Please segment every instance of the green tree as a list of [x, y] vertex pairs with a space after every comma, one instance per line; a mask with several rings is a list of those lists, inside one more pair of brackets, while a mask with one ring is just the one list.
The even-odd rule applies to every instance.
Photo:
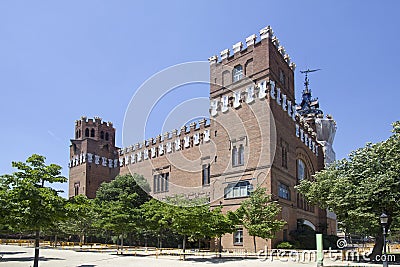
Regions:
[[84, 195], [78, 195], [69, 199], [66, 205], [67, 219], [62, 223], [61, 227], [63, 231], [69, 234], [78, 235], [80, 239], [80, 243], [81, 245], [86, 242], [85, 237], [90, 230], [93, 229], [96, 218], [97, 220], [97, 215], [93, 199], [89, 199]]
[[222, 206], [218, 206], [209, 212], [208, 216], [207, 216], [205, 221], [205, 225], [202, 229], [203, 235], [207, 237], [214, 238], [218, 238], [218, 246], [219, 256], [221, 256], [222, 249], [222, 245], [221, 243], [223, 235], [227, 233], [232, 233], [237, 228], [238, 220], [237, 216], [235, 212], [229, 211], [225, 214], [222, 213]]
[[379, 217], [383, 211], [389, 216], [389, 227], [396, 228], [399, 220], [400, 210], [400, 171], [400, 122], [393, 123], [393, 135], [385, 141], [374, 144], [369, 143], [364, 147], [351, 152], [348, 159], [343, 159], [332, 164], [324, 170], [319, 172], [314, 175], [313, 181], [304, 180], [297, 188], [310, 202], [317, 204], [323, 208], [328, 208], [336, 213], [338, 220], [346, 231], [352, 233], [363, 233], [375, 236], [376, 240], [372, 255], [373, 257], [382, 253], [383, 243], [382, 230], [380, 223]]
[[35, 244], [34, 267], [38, 267], [39, 253], [40, 231], [52, 226], [56, 222], [63, 218], [65, 213], [64, 207], [65, 201], [62, 197], [58, 196], [58, 191], [45, 185], [55, 183], [63, 183], [67, 181], [67, 178], [61, 176], [61, 167], [55, 164], [46, 165], [44, 156], [33, 154], [24, 162], [12, 162], [12, 166], [18, 170], [12, 174], [4, 175], [2, 177], [8, 187], [4, 194], [6, 202], [7, 212], [5, 216], [9, 225], [15, 229], [22, 230], [33, 230], [35, 233]]
[[[205, 223], [209, 215], [210, 210], [210, 206], [206, 204], [207, 200], [200, 198], [188, 199], [181, 195], [175, 195], [177, 196], [167, 197], [165, 201], [169, 204], [167, 210], [167, 218], [171, 223], [171, 228], [175, 230], [178, 234], [182, 235], [182, 250], [184, 254], [186, 250], [186, 241], [188, 237], [196, 238], [204, 232]], [[183, 256], [185, 257], [185, 253]]]
[[111, 231], [119, 236], [121, 243], [121, 247], [123, 247], [124, 237], [126, 234], [132, 231], [142, 223], [140, 206], [150, 199], [146, 191], [151, 190], [142, 176], [135, 174], [133, 175], [124, 175], [118, 176], [112, 181], [108, 183], [102, 183], [96, 194], [95, 202], [98, 208], [99, 217], [98, 226]]
[[255, 254], [257, 252], [256, 247], [256, 237], [260, 237], [267, 240], [273, 238], [277, 232], [281, 230], [286, 223], [285, 221], [276, 219], [281, 209], [276, 202], [271, 201], [271, 196], [266, 194], [266, 188], [259, 187], [251, 194], [250, 198], [249, 198], [242, 202], [240, 207], [237, 211], [241, 220], [241, 224], [247, 229], [250, 236], [253, 236], [254, 250]]
[[170, 228], [171, 221], [171, 217], [169, 213], [170, 208], [168, 204], [162, 202], [155, 199], [151, 199], [151, 200], [145, 203], [141, 207], [141, 211], [142, 217], [145, 221], [144, 226], [145, 229], [152, 232], [156, 235], [158, 240], [157, 244], [158, 248], [162, 248], [162, 242], [165, 234]]

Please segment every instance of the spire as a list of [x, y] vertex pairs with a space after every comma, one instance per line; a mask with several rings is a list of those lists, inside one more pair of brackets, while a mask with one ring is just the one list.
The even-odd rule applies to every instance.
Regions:
[[309, 82], [308, 73], [319, 71], [321, 69], [316, 69], [312, 70], [308, 69], [304, 71], [299, 71], [304, 74], [305, 72], [305, 78], [304, 85], [305, 87], [302, 93], [302, 101], [300, 105], [297, 109], [297, 112], [302, 116], [315, 116], [323, 113], [319, 108], [319, 103], [318, 98], [312, 100], [311, 89], [309, 89]]

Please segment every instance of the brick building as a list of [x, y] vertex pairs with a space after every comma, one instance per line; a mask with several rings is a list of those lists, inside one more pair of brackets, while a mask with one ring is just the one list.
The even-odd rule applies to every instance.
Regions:
[[[335, 157], [332, 146], [337, 123], [329, 116], [324, 117], [317, 99], [312, 99], [307, 75], [301, 103], [296, 106], [294, 82], [295, 65], [268, 26], [260, 31], [260, 41], [255, 34], [246, 38], [246, 47], [240, 42], [233, 46], [233, 54], [227, 49], [222, 51], [220, 61], [217, 56], [210, 57], [210, 117], [164, 134], [135, 145], [120, 149], [115, 146], [115, 130], [110, 122], [106, 123], [97, 118], [93, 120], [82, 117], [75, 125], [75, 139], [71, 141], [69, 195], [84, 194], [93, 198], [100, 182], [113, 180], [117, 174], [136, 173], [143, 175], [151, 186], [151, 196], [162, 199], [169, 195], [182, 194], [189, 198], [206, 197], [212, 206], [222, 205], [225, 211], [237, 209], [242, 201], [247, 198], [252, 190], [258, 186], [265, 187], [282, 208], [281, 216], [287, 223], [283, 230], [267, 244], [265, 240], [257, 239], [258, 247], [273, 246], [282, 241], [290, 239], [289, 232], [295, 230], [301, 224], [305, 224], [320, 232], [331, 234], [336, 232], [336, 220], [333, 214], [307, 203], [294, 187], [301, 179], [309, 179], [316, 171], [320, 170]], [[222, 238], [222, 244], [225, 249], [234, 248], [252, 248], [253, 241], [244, 228]]]

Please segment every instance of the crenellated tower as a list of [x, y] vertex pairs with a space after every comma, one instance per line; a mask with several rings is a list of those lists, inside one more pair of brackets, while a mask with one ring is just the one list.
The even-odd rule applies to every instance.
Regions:
[[84, 194], [90, 198], [94, 198], [97, 190], [101, 183], [107, 181], [112, 181], [119, 172], [118, 155], [117, 151], [118, 149], [115, 145], [115, 129], [111, 122], [103, 122], [101, 118], [97, 117], [90, 119], [83, 117], [75, 122], [75, 139], [71, 139], [70, 152], [70, 160], [69, 165], [70, 169], [69, 180], [69, 198], [79, 194]]

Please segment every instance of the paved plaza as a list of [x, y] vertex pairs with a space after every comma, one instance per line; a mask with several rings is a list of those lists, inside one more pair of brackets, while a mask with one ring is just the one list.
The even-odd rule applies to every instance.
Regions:
[[[185, 261], [179, 260], [179, 256], [162, 256], [157, 258], [154, 256], [128, 256], [118, 255], [114, 252], [82, 252], [64, 249], [53, 249], [43, 248], [40, 252], [40, 261], [39, 266], [44, 267], [56, 266], [59, 267], [94, 267], [129, 266], [140, 266], [151, 267], [160, 266], [164, 267], [175, 266], [179, 267], [194, 266], [212, 266], [212, 265], [224, 267], [255, 266], [253, 267], [270, 266], [274, 267], [283, 266], [300, 266], [305, 267], [312, 266], [316, 266], [316, 262], [285, 262], [280, 260], [270, 261], [263, 261], [259, 259], [226, 258], [219, 259], [214, 257], [199, 257], [189, 256]], [[33, 259], [34, 249], [32, 248], [9, 245], [0, 245], [0, 253], [1, 257], [0, 266], [15, 267], [27, 267], [33, 265]], [[333, 262], [325, 259], [324, 266], [346, 266], [350, 265], [363, 266], [373, 266], [369, 264], [352, 263], [339, 261]]]

